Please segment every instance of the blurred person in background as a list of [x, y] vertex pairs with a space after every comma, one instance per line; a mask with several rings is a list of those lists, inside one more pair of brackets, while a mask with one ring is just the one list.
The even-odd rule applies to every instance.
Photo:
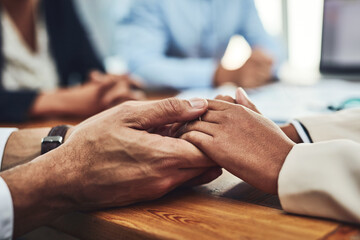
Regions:
[[121, 21], [127, 14], [132, 0], [75, 0], [75, 5], [79, 14], [80, 19], [83, 23], [89, 34], [90, 39], [94, 42], [94, 46], [100, 57], [104, 60], [106, 69], [107, 70], [106, 62], [107, 58], [115, 57], [116, 51], [114, 46], [115, 42], [115, 37], [114, 30], [117, 26], [119, 21]]
[[[131, 72], [141, 77], [150, 85], [172, 87], [180, 89], [194, 87], [204, 87], [219, 86], [229, 82], [234, 83], [235, 85], [249, 88], [263, 85], [271, 81], [276, 74], [277, 67], [282, 57], [282, 52], [274, 41], [265, 30], [262, 24], [253, 0], [175, 0], [171, 1], [161, 0], [133, 0], [128, 16], [121, 23], [119, 30], [118, 47], [121, 54], [127, 61]], [[238, 34], [244, 37], [252, 49], [252, 54], [242, 67], [235, 70], [227, 70], [220, 63], [231, 37]]]
[[94, 50], [76, 13], [73, 1], [29, 0], [0, 0], [1, 28], [0, 44], [2, 48], [0, 60], [0, 121], [12, 122], [25, 120], [30, 117], [63, 116], [89, 116], [94, 114], [125, 100], [143, 98], [142, 93], [132, 90], [139, 88], [138, 84], [126, 76], [120, 76], [104, 74], [104, 67]]

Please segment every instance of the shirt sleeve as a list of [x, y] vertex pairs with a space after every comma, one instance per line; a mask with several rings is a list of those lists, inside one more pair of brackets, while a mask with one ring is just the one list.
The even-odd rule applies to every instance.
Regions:
[[0, 170], [1, 172], [2, 161], [5, 148], [7, 141], [11, 134], [15, 131], [17, 131], [17, 129], [15, 128], [0, 128]]
[[239, 30], [238, 29], [238, 34], [242, 35], [247, 41], [252, 48], [259, 48], [263, 49], [273, 57], [275, 61], [273, 69], [274, 74], [276, 75], [281, 65], [284, 61], [286, 57], [285, 58], [285, 53], [281, 47], [281, 45], [277, 43], [276, 39], [269, 34], [265, 29], [259, 16], [254, 0], [247, 0], [243, 2], [243, 8], [247, 10], [243, 17], [243, 23]]
[[179, 89], [194, 87], [211, 87], [214, 75], [218, 66], [218, 62], [211, 58], [179, 58], [166, 56], [166, 52], [169, 44], [170, 34], [167, 28], [161, 8], [161, 4], [157, 1], [138, 1], [133, 4], [129, 13], [120, 23], [116, 33], [117, 41], [120, 43], [117, 48], [118, 53], [127, 61], [130, 72], [143, 78], [150, 86], [158, 86], [171, 87]]
[[11, 195], [9, 190], [4, 180], [0, 177], [0, 240], [10, 240], [12, 239], [13, 229], [13, 223], [14, 219], [13, 212], [13, 207]]
[[309, 144], [299, 144], [295, 146], [288, 155], [280, 172], [278, 182], [278, 192], [282, 208], [286, 211], [292, 213], [312, 216], [328, 218], [349, 222], [360, 223], [360, 144], [349, 140], [341, 139]]
[[312, 143], [312, 141], [309, 135], [306, 130], [299, 121], [295, 120], [294, 119], [291, 123], [295, 128], [300, 137], [304, 144], [305, 143]]
[[[14, 218], [13, 213], [13, 206], [12, 201], [11, 194], [4, 180], [0, 176], [0, 240], [8, 240], [12, 239], [13, 227], [13, 222]], [[0, 128], [0, 170], [1, 172], [2, 160], [3, 156], [5, 147], [8, 139], [13, 132], [18, 130], [15, 128]]]

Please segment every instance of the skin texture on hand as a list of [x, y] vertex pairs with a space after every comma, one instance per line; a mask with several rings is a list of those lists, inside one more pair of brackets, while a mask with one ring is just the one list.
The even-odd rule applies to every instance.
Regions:
[[196, 121], [189, 123], [183, 131], [185, 131], [181, 138], [190, 142], [196, 146], [218, 164], [240, 178], [252, 185], [268, 193], [276, 194], [278, 177], [284, 161], [295, 144], [283, 133], [279, 127], [269, 120], [257, 113], [243, 106], [229, 103], [222, 101], [214, 100], [209, 102], [209, 109], [207, 113], [202, 116], [202, 121]]
[[[215, 98], [219, 100], [225, 101], [231, 103], [239, 104], [246, 107], [259, 114], [262, 115], [260, 111], [257, 108], [251, 101], [244, 90], [245, 89], [239, 88], [238, 88], [236, 92], [236, 99], [231, 98], [233, 97], [220, 95]], [[280, 126], [280, 127], [283, 132], [294, 142], [298, 144], [303, 142], [295, 128], [292, 124], [286, 124], [282, 126]]]
[[184, 140], [171, 138], [148, 132], [149, 129], [169, 124], [194, 120], [206, 112], [208, 105], [207, 101], [202, 99], [196, 99], [189, 102], [176, 99], [168, 99], [163, 101], [147, 102], [128, 102], [101, 113], [83, 122], [72, 129], [64, 144], [58, 148], [30, 162], [0, 173], [10, 189], [13, 198], [15, 219], [15, 237], [20, 235], [57, 217], [68, 212], [78, 210], [90, 210], [108, 207], [122, 206], [140, 201], [151, 200], [162, 196], [168, 192], [184, 183], [196, 184], [204, 181], [202, 174], [212, 171], [212, 179], [220, 174], [219, 170], [210, 170], [217, 165], [208, 158], [192, 144]]
[[215, 86], [220, 86], [227, 83], [232, 83], [238, 86], [246, 88], [251, 88], [258, 87], [264, 85], [268, 83], [272, 80], [272, 75], [273, 59], [267, 54], [263, 50], [254, 48], [250, 57], [243, 66], [235, 70], [228, 70], [221, 66], [220, 64], [215, 74], [214, 83]]
[[4, 171], [14, 167], [28, 162], [34, 159], [40, 155], [41, 149], [41, 139], [48, 135], [50, 128], [40, 128], [38, 129], [30, 129], [20, 130], [12, 133], [9, 138], [5, 147], [2, 162], [1, 171]]
[[65, 116], [86, 117], [91, 116], [104, 110], [112, 107], [120, 103], [130, 100], [143, 100], [145, 96], [141, 89], [141, 85], [126, 75], [121, 76], [105, 74], [95, 71], [93, 71], [89, 76], [88, 82], [80, 86], [69, 88], [60, 89], [53, 92], [44, 92], [37, 97], [30, 112], [30, 116], [34, 117], [59, 116]]

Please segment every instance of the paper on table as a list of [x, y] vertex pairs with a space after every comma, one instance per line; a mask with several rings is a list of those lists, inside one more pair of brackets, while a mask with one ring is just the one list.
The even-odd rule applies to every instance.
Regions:
[[[280, 82], [251, 90], [247, 90], [249, 96], [263, 114], [274, 121], [279, 122], [284, 122], [300, 116], [312, 115], [317, 113], [328, 112], [327, 106], [335, 104], [335, 106], [347, 99], [355, 97], [360, 99], [360, 82], [349, 82], [342, 80], [337, 80], [323, 80], [312, 86], [302, 86], [285, 84]], [[230, 86], [226, 86], [215, 89], [208, 88], [202, 89], [195, 89], [184, 91], [178, 95], [179, 98], [186, 99], [197, 97], [212, 99], [220, 94], [234, 97], [236, 87]]]

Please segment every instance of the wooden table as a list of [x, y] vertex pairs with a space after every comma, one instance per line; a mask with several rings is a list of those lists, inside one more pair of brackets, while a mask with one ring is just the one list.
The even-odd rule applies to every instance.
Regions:
[[89, 213], [73, 213], [59, 219], [52, 224], [54, 228], [82, 239], [346, 239], [353, 240], [360, 239], [360, 231], [356, 226], [352, 226], [333, 221], [297, 216], [284, 213], [281, 209], [278, 198], [258, 191], [225, 172], [220, 179], [210, 185], [190, 190], [178, 190], [156, 201], [138, 204], [132, 206]]
[[[80, 212], [69, 214], [58, 219], [51, 224], [53, 228], [82, 239], [224, 239], [339, 239], [360, 240], [360, 227], [328, 220], [291, 215], [281, 210], [279, 199], [275, 196], [260, 192], [227, 172], [225, 172], [220, 178], [210, 184], [192, 189], [177, 190], [158, 200], [115, 209], [111, 209], [89, 213]], [[68, 120], [55, 120], [34, 122], [18, 125], [13, 125], [21, 128], [26, 127], [33, 127], [54, 126], [62, 123], [75, 124], [80, 120]]]

